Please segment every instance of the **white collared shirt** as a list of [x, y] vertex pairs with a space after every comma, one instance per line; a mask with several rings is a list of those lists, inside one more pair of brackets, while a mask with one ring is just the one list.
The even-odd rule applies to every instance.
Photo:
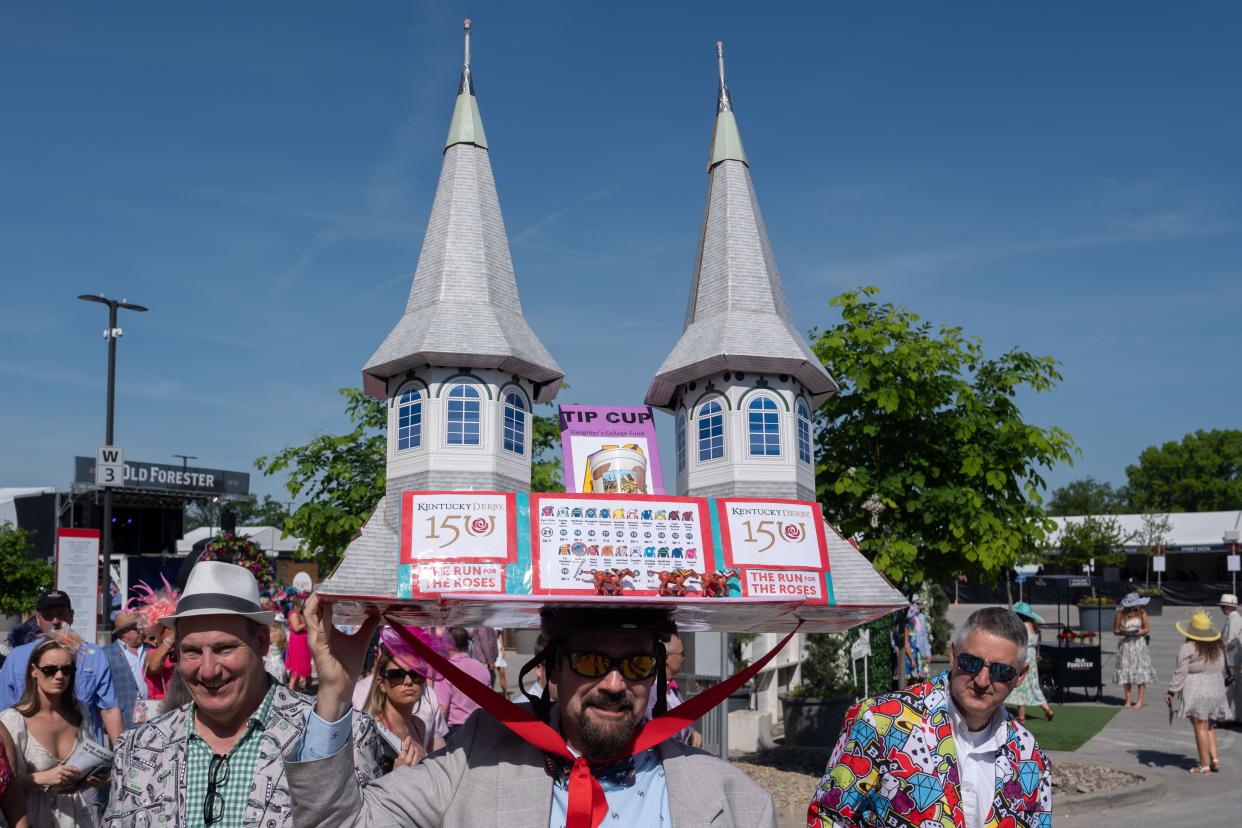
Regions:
[[1005, 743], [1007, 728], [1003, 707], [996, 710], [988, 724], [981, 731], [971, 731], [949, 693], [948, 712], [957, 754], [962, 806], [966, 828], [982, 828], [992, 807], [995, 793], [995, 764], [998, 753]]
[[144, 661], [147, 650], [145, 646], [140, 646], [136, 654], [132, 651], [122, 641], [120, 648], [128, 663], [135, 680], [138, 699], [145, 699], [149, 696], [146, 682]]

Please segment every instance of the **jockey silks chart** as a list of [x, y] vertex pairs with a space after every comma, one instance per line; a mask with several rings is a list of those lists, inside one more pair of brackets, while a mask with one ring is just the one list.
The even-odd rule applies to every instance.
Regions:
[[467, 594], [507, 596], [630, 596], [692, 601], [740, 598], [827, 604], [832, 596], [827, 545], [819, 505], [812, 502], [734, 498], [699, 498], [656, 495], [406, 491], [402, 493], [398, 598], [415, 599]]

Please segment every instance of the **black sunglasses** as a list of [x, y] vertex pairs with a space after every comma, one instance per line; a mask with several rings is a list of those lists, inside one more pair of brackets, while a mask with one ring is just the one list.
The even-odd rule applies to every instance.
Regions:
[[977, 675], [987, 666], [990, 678], [995, 682], [1002, 683], [1007, 683], [1015, 679], [1019, 673], [1018, 669], [1009, 664], [1001, 662], [988, 663], [983, 658], [967, 653], [960, 653], [956, 659], [956, 664], [962, 671], [972, 676]]
[[398, 668], [389, 668], [383, 671], [382, 676], [389, 682], [394, 684], [403, 683], [407, 676], [416, 684], [420, 684], [424, 682], [424, 677], [415, 671]]
[[207, 826], [224, 819], [225, 798], [223, 793], [216, 789], [223, 786], [227, 783], [229, 765], [227, 755], [214, 754], [210, 762], [208, 772], [208, 785], [203, 807], [203, 821]]
[[656, 655], [638, 654], [616, 657], [588, 651], [578, 651], [574, 650], [567, 653], [567, 657], [570, 668], [578, 675], [587, 678], [601, 678], [617, 668], [625, 679], [633, 681], [645, 680], [654, 674], [657, 664]]
[[66, 665], [51, 665], [41, 666], [37, 668], [45, 677], [50, 678], [54, 677], [58, 672], [63, 673], [67, 678], [71, 678], [75, 675], [76, 667], [71, 664]]

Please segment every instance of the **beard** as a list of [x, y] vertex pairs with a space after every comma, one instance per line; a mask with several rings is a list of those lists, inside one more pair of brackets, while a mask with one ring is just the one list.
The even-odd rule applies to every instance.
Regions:
[[[615, 758], [629, 745], [641, 716], [634, 711], [633, 696], [627, 692], [617, 695], [596, 693], [585, 699], [577, 727], [581, 750], [586, 758], [597, 761]], [[587, 715], [591, 707], [607, 711], [620, 711], [629, 714], [624, 718], [603, 720]]]

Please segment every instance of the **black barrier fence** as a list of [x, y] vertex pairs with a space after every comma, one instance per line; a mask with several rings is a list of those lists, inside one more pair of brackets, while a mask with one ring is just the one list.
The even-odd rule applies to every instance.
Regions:
[[[1011, 595], [1014, 602], [1020, 599], [1035, 604], [1075, 603], [1079, 598], [1090, 593], [1092, 584], [1096, 593], [1119, 601], [1123, 596], [1142, 587], [1156, 588], [1155, 581], [1148, 585], [1134, 582], [1106, 581], [1102, 578], [1082, 576], [1083, 586], [1068, 587], [1058, 580], [1039, 584], [1040, 575], [1027, 577], [1020, 589], [1017, 582], [1012, 583], [1008, 594], [1004, 584], [992, 585], [973, 583], [961, 583], [957, 585], [956, 599], [963, 604], [990, 604], [1005, 605]], [[1232, 581], [1164, 581], [1160, 588], [1165, 606], [1214, 606], [1223, 593], [1234, 592]], [[955, 597], [954, 587], [951, 583], [945, 588], [951, 600]]]

